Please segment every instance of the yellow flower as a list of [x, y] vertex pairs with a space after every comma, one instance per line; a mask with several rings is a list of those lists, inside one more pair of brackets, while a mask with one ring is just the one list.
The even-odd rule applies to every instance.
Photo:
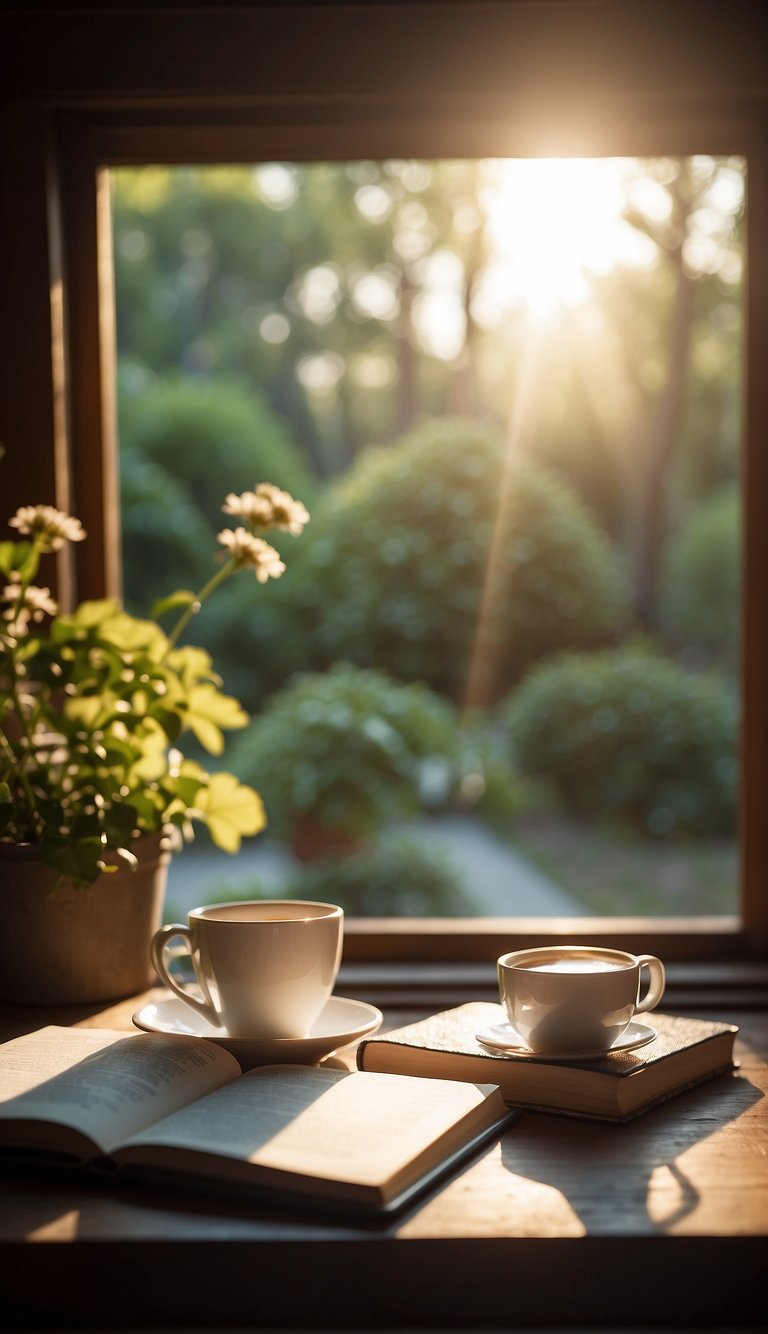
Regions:
[[9, 521], [10, 526], [17, 528], [22, 535], [41, 538], [40, 544], [42, 551], [55, 551], [60, 549], [66, 541], [81, 541], [86, 537], [86, 533], [78, 519], [68, 515], [52, 506], [44, 505], [24, 506], [18, 509], [15, 516]]
[[217, 541], [228, 550], [231, 556], [239, 565], [252, 567], [260, 583], [266, 583], [269, 578], [277, 578], [284, 572], [285, 566], [276, 550], [262, 539], [254, 536], [243, 527], [239, 527], [235, 530], [225, 529], [217, 535]]
[[295, 499], [287, 492], [270, 483], [260, 483], [254, 491], [239, 494], [231, 493], [226, 497], [223, 512], [243, 519], [254, 529], [265, 530], [274, 527], [294, 535], [300, 535], [310, 516], [303, 503]]

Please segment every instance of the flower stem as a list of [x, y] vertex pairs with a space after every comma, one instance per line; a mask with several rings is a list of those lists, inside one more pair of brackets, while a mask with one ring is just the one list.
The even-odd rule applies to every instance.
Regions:
[[17, 771], [17, 775], [26, 796], [29, 809], [30, 822], [33, 823], [36, 812], [36, 802], [26, 770], [26, 764], [32, 751], [34, 732], [30, 725], [23, 708], [19, 693], [15, 658], [12, 649], [8, 655], [10, 674], [10, 691], [15, 713], [18, 719], [23, 739], [26, 744], [26, 751], [17, 756], [4, 736], [4, 740], [11, 750], [14, 766]]
[[36, 576], [39, 569], [43, 545], [43, 534], [36, 534], [33, 538], [30, 551], [24, 564], [27, 573], [22, 574], [20, 582], [22, 594], [19, 604], [21, 608], [23, 597], [32, 581]]
[[16, 762], [16, 756], [14, 751], [3, 730], [0, 728], [0, 741], [6, 753], [7, 758], [11, 766], [15, 768]]
[[197, 614], [208, 597], [229, 577], [233, 574], [238, 567], [238, 563], [234, 558], [230, 558], [223, 566], [203, 587], [197, 595], [194, 601], [187, 606], [179, 618], [169, 638], [169, 644], [165, 657], [176, 645], [181, 635], [193, 616]]

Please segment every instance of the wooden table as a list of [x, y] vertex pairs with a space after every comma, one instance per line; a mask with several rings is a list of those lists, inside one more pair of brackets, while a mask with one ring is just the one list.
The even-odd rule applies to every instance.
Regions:
[[[252, 1326], [338, 1328], [442, 1326], [447, 1328], [493, 1326], [729, 1327], [762, 1324], [768, 1309], [768, 1060], [765, 1015], [753, 1012], [710, 1015], [740, 1024], [738, 1074], [721, 1076], [621, 1128], [527, 1113], [494, 1145], [398, 1220], [386, 1225], [352, 1226], [177, 1194], [124, 1190], [8, 1171], [0, 1178], [0, 1324], [13, 1327]], [[139, 998], [95, 1012], [0, 1011], [1, 1039], [53, 1021], [128, 1029]], [[390, 1027], [417, 1017], [403, 1012], [386, 1015]]]

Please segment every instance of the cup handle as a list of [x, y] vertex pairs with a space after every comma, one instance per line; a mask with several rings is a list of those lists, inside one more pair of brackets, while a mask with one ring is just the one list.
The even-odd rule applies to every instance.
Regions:
[[643, 967], [647, 967], [650, 975], [648, 989], [645, 996], [637, 1001], [635, 1008], [635, 1013], [641, 1013], [653, 1009], [661, 1000], [665, 990], [666, 978], [664, 966], [656, 956], [646, 955], [637, 956], [641, 977]]
[[[172, 923], [161, 927], [154, 935], [150, 944], [150, 955], [151, 961], [160, 979], [175, 995], [217, 1027], [221, 1027], [221, 1019], [216, 1011], [204, 980], [200, 976], [194, 960], [194, 952], [189, 928], [183, 924]], [[169, 969], [166, 955], [170, 940], [178, 936], [187, 942], [195, 971], [196, 980], [205, 999], [201, 1001], [195, 997], [175, 979]]]

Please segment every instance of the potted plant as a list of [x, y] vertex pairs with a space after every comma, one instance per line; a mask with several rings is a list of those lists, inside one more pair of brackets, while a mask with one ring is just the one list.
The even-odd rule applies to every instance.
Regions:
[[234, 749], [233, 767], [247, 781], [260, 774], [273, 827], [290, 839], [295, 856], [304, 861], [328, 854], [349, 854], [360, 850], [383, 824], [414, 815], [424, 805], [434, 801], [435, 789], [445, 798], [456, 780], [459, 740], [453, 706], [420, 684], [400, 684], [383, 673], [339, 662], [326, 673], [304, 674], [271, 699], [248, 733]]
[[[169, 851], [191, 837], [195, 821], [207, 826], [214, 843], [231, 853], [266, 824], [260, 793], [223, 771], [210, 772], [178, 749], [185, 732], [215, 757], [224, 751], [224, 731], [244, 727], [250, 719], [237, 700], [223, 692], [207, 651], [179, 643], [190, 622], [214, 591], [237, 572], [251, 569], [261, 584], [282, 574], [285, 567], [277, 551], [261, 535], [272, 528], [300, 534], [309, 517], [302, 504], [272, 485], [260, 484], [254, 491], [229, 495], [222, 509], [239, 523], [218, 533], [220, 566], [200, 591], [179, 590], [154, 605], [151, 620], [129, 615], [114, 598], [81, 603], [71, 614], [61, 614], [48, 588], [35, 584], [42, 556], [86, 537], [79, 520], [45, 505], [23, 506], [9, 522], [19, 540], [0, 543], [0, 993], [8, 1001], [58, 1003], [114, 998], [150, 985], [149, 939], [159, 925]], [[167, 617], [173, 626], [166, 632], [159, 623]]]

